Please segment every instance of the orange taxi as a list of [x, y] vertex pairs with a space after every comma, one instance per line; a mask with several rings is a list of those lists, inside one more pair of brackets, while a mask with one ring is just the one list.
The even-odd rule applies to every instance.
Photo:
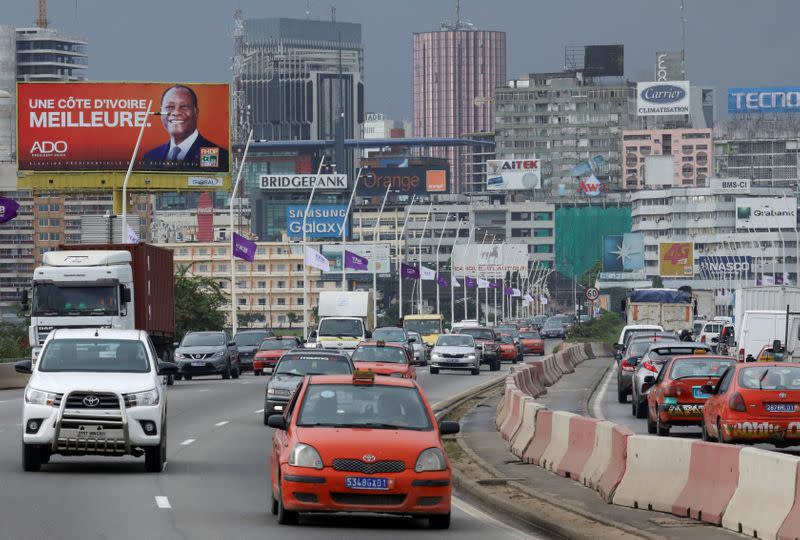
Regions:
[[703, 355], [675, 356], [667, 362], [657, 376], [647, 376], [644, 381], [646, 385], [652, 384], [647, 395], [648, 414], [647, 419], [648, 433], [668, 436], [671, 426], [701, 425], [704, 405], [709, 395], [701, 389], [705, 385], [715, 385], [724, 371], [738, 362], [735, 358], [723, 356]]
[[723, 443], [771, 443], [779, 447], [800, 445], [800, 363], [768, 362], [764, 363], [739, 363], [727, 369], [715, 387], [707, 385], [702, 388], [704, 392], [711, 394], [704, 407], [702, 428], [704, 440], [717, 440]]
[[520, 351], [517, 347], [512, 336], [507, 334], [500, 334], [499, 339], [499, 353], [501, 361], [510, 361], [516, 364], [519, 360]]
[[412, 357], [405, 346], [400, 343], [386, 343], [382, 341], [360, 343], [351, 356], [355, 369], [368, 369], [379, 375], [416, 379], [416, 371]]
[[397, 514], [427, 519], [432, 528], [449, 529], [451, 506], [451, 467], [441, 440], [442, 435], [458, 433], [459, 425], [454, 422], [437, 423], [431, 408], [416, 382], [408, 379], [376, 376], [368, 370], [358, 370], [351, 375], [307, 376], [283, 414], [269, 417], [268, 425], [274, 428], [271, 457], [272, 513], [276, 515], [280, 524], [296, 524], [301, 513], [362, 512]]
[[539, 334], [539, 333], [534, 330], [530, 330], [528, 331], [520, 331], [520, 339], [522, 346], [523, 354], [533, 354], [544, 355], [544, 341]]
[[253, 362], [253, 369], [255, 377], [261, 375], [265, 369], [273, 369], [282, 355], [288, 351], [300, 346], [300, 342], [299, 338], [291, 336], [282, 336], [278, 337], [269, 337], [264, 339], [256, 352]]

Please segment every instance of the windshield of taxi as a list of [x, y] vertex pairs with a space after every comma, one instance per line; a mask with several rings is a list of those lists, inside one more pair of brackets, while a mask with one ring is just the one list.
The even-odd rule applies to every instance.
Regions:
[[504, 344], [513, 344], [514, 342], [513, 337], [509, 335], [505, 334], [501, 334], [503, 335], [500, 335], [499, 341]]
[[337, 356], [313, 355], [284, 355], [279, 362], [275, 369], [273, 376], [278, 375], [285, 375], [304, 376], [310, 374], [347, 374], [351, 373], [350, 363], [343, 357]]
[[440, 336], [436, 343], [436, 347], [474, 347], [474, 341], [472, 337], [473, 336], [452, 334], [450, 335]]
[[296, 340], [292, 338], [288, 338], [284, 339], [268, 339], [263, 341], [258, 349], [262, 351], [273, 350], [288, 350], [294, 348], [297, 344]]
[[740, 369], [738, 383], [740, 387], [748, 389], [771, 390], [800, 390], [800, 367], [768, 366], [752, 367]]
[[255, 332], [251, 331], [244, 332], [240, 332], [235, 335], [234, 340], [237, 346], [243, 346], [247, 347], [252, 346], [258, 346], [267, 335], [266, 331], [259, 331]]
[[523, 339], [541, 339], [540, 335], [536, 332], [523, 332], [521, 333], [520, 334], [520, 338]]
[[351, 359], [355, 362], [375, 362], [398, 363], [409, 363], [404, 349], [396, 347], [363, 346], [357, 348], [353, 353]]
[[143, 343], [137, 340], [95, 339], [56, 339], [49, 342], [42, 354], [38, 368], [39, 372], [108, 372], [145, 373], [150, 371], [150, 363]]
[[677, 359], [673, 362], [670, 374], [671, 379], [676, 380], [684, 378], [695, 378], [720, 377], [725, 370], [737, 362], [733, 359], [723, 359], [703, 356], [695, 358], [687, 359]]
[[321, 384], [309, 384], [304, 396], [297, 423], [299, 427], [321, 426], [336, 427], [356, 427], [380, 429], [398, 429], [428, 431], [432, 429], [432, 424], [426, 408], [416, 388], [367, 384], [363, 385]]
[[373, 341], [398, 342], [405, 342], [407, 338], [404, 330], [397, 328], [379, 328], [374, 331], [372, 337]]

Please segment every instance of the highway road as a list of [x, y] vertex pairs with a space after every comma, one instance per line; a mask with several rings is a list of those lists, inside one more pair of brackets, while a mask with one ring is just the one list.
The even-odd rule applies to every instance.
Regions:
[[[272, 431], [261, 422], [266, 378], [246, 374], [236, 381], [206, 378], [177, 382], [168, 392], [168, 465], [162, 474], [144, 473], [144, 458], [56, 457], [38, 473], [24, 473], [20, 464], [22, 390], [0, 391], [0, 473], [3, 479], [0, 500], [2, 538], [25, 539], [205, 539], [324, 538], [371, 539], [375, 537], [406, 539], [411, 533], [416, 538], [505, 539], [546, 538], [534, 532], [516, 530], [460, 500], [454, 498], [453, 519], [449, 531], [430, 531], [425, 520], [361, 516], [321, 516], [301, 518], [300, 527], [280, 526], [269, 512], [269, 452]], [[497, 377], [485, 366], [479, 376], [444, 371], [432, 376], [425, 367], [418, 370], [418, 380], [432, 404]], [[509, 371], [510, 364], [503, 364], [503, 371]]]

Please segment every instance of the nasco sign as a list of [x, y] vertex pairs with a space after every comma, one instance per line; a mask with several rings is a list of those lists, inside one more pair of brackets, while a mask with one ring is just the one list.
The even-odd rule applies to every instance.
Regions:
[[684, 115], [690, 113], [690, 86], [688, 81], [674, 81], [672, 82], [643, 82], [637, 83], [637, 115], [642, 116]]

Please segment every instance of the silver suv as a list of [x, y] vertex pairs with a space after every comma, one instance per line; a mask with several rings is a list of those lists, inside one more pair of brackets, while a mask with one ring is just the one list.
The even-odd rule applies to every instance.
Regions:
[[238, 378], [240, 373], [238, 348], [235, 341], [230, 341], [226, 332], [222, 331], [200, 331], [186, 333], [179, 346], [176, 342], [175, 362], [180, 370], [174, 379], [179, 380], [184, 377], [188, 382], [193, 376], [214, 375], [221, 375], [223, 379]]

